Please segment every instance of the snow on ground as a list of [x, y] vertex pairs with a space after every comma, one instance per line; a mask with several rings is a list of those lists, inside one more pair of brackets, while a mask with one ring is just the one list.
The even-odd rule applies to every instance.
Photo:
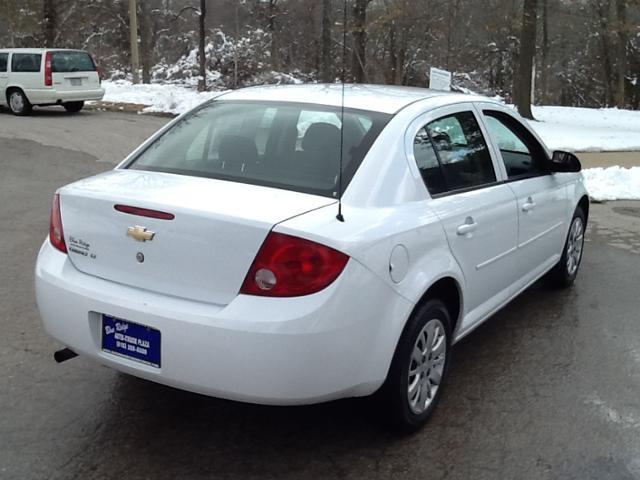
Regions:
[[[616, 151], [633, 150], [640, 151], [640, 112], [614, 109], [595, 109], [564, 107], [534, 107], [533, 113], [537, 121], [529, 122], [551, 150], [586, 151]], [[171, 84], [134, 85], [124, 80], [102, 82], [106, 91], [104, 102], [128, 103], [148, 105], [143, 111], [147, 113], [156, 112], [180, 114], [218, 95], [221, 92], [198, 92], [189, 87]], [[592, 199], [601, 201], [621, 199], [640, 200], [640, 167], [634, 167], [630, 169], [614, 166], [607, 168], [593, 168], [584, 170], [585, 185]]]
[[583, 175], [585, 182], [585, 186], [591, 198], [598, 201], [617, 200], [640, 200], [640, 167], [625, 168], [616, 166], [605, 168], [592, 168], [583, 170]]
[[533, 108], [533, 114], [537, 121], [529, 122], [531, 126], [541, 137], [551, 150], [563, 150], [583, 152], [592, 151], [633, 151], [640, 150], [640, 111], [609, 109], [594, 109], [586, 108], [545, 106]]
[[125, 79], [115, 81], [103, 81], [102, 85], [105, 89], [104, 102], [125, 103], [148, 105], [142, 112], [147, 113], [162, 113], [181, 114], [214, 97], [222, 92], [198, 92], [192, 88], [177, 85], [161, 84], [139, 84], [135, 85]]

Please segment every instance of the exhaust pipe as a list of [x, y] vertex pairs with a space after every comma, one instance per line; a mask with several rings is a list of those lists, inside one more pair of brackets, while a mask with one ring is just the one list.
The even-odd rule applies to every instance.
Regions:
[[53, 353], [54, 360], [58, 363], [61, 363], [65, 361], [69, 360], [77, 356], [77, 353], [76, 353], [68, 348], [64, 348]]

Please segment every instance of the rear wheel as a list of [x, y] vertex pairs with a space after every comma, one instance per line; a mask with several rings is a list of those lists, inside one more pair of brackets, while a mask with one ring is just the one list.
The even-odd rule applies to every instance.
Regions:
[[68, 111], [66, 112], [75, 113], [81, 111], [84, 106], [84, 101], [79, 101], [75, 102], [68, 102], [63, 104], [63, 107]]
[[14, 115], [20, 116], [24, 116], [29, 114], [32, 110], [32, 106], [26, 96], [21, 90], [17, 89], [13, 89], [8, 92], [8, 103], [9, 107]]
[[548, 274], [548, 278], [552, 285], [563, 288], [572, 285], [577, 276], [582, 257], [584, 242], [584, 235], [586, 227], [586, 221], [585, 214], [579, 206], [574, 213], [566, 240], [562, 256], [559, 262]]
[[379, 394], [385, 414], [395, 428], [407, 432], [415, 431], [424, 425], [435, 408], [440, 398], [443, 384], [448, 369], [451, 346], [451, 322], [446, 306], [439, 300], [434, 299], [426, 302], [417, 310], [409, 321], [397, 346], [387, 379]]

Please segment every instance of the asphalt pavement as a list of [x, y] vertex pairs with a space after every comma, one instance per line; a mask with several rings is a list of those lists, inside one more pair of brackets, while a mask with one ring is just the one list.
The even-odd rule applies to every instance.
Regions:
[[368, 400], [355, 399], [308, 407], [266, 407], [229, 402], [188, 393], [129, 377], [79, 357], [58, 366], [51, 355], [60, 346], [43, 331], [36, 308], [33, 289], [33, 267], [39, 246], [47, 234], [51, 196], [58, 186], [109, 168], [168, 119], [106, 112], [85, 112], [73, 117], [52, 109], [23, 119], [0, 112], [0, 479], [261, 479], [265, 478], [416, 479], [640, 479], [640, 202], [593, 203], [582, 269], [574, 288], [558, 292], [538, 283], [455, 347], [451, 375], [438, 409], [424, 430], [407, 438], [387, 432]]

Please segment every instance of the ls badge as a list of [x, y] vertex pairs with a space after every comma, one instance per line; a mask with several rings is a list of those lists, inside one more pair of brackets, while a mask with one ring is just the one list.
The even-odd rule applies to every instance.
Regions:
[[155, 235], [155, 232], [150, 231], [145, 227], [137, 226], [127, 228], [127, 235], [133, 238], [137, 241], [144, 242], [148, 241], [152, 241]]

